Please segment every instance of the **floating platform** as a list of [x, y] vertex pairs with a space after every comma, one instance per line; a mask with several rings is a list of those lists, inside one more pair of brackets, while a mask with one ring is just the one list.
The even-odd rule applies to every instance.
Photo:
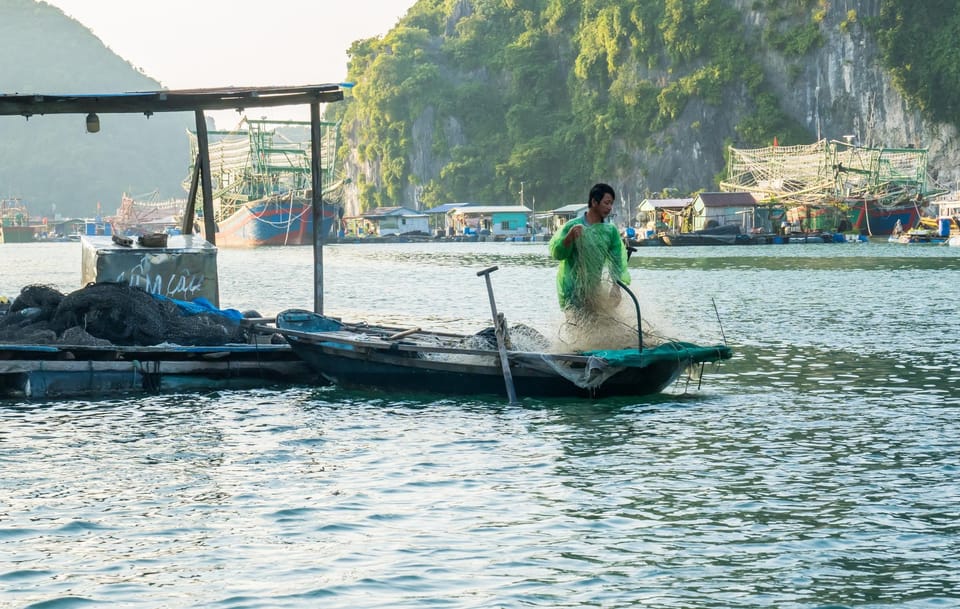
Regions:
[[146, 394], [233, 389], [247, 389], [272, 385], [305, 383], [314, 384], [321, 380], [286, 344], [232, 344], [216, 346], [79, 346], [0, 344], [0, 399], [100, 398], [126, 394]]

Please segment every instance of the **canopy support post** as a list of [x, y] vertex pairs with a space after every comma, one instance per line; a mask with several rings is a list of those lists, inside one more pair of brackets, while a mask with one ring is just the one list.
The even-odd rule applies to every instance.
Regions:
[[196, 198], [198, 187], [200, 172], [200, 159], [198, 155], [194, 163], [194, 169], [192, 173], [191, 183], [183, 216], [181, 223], [181, 233], [185, 235], [189, 234], [193, 234], [196, 205]]
[[203, 199], [204, 227], [204, 238], [215, 247], [216, 243], [216, 226], [214, 214], [212, 195], [212, 186], [210, 170], [208, 135], [205, 117], [203, 110], [195, 110], [198, 151], [198, 165], [200, 169], [201, 186]]
[[322, 193], [322, 177], [320, 104], [316, 102], [310, 104], [311, 126], [311, 175], [312, 203], [311, 210], [313, 222], [314, 278], [314, 312], [323, 315], [323, 242], [324, 236], [323, 231], [324, 207]]

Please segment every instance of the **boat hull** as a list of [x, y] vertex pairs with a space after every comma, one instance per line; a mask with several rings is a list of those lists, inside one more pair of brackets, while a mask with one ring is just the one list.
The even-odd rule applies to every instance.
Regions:
[[901, 227], [911, 227], [917, 224], [920, 216], [917, 206], [911, 202], [900, 205], [887, 207], [880, 206], [874, 201], [869, 201], [865, 204], [861, 202], [853, 204], [848, 213], [849, 220], [853, 230], [874, 236], [887, 236], [892, 234], [899, 221]]
[[29, 243], [35, 241], [36, 237], [36, 232], [34, 227], [30, 226], [0, 226], [0, 243]]
[[[508, 396], [502, 367], [496, 349], [458, 349], [452, 346], [429, 345], [424, 342], [388, 342], [387, 335], [368, 326], [355, 331], [344, 330], [340, 322], [304, 311], [289, 311], [278, 314], [276, 325], [293, 349], [307, 364], [328, 381], [342, 387], [388, 391], [468, 396], [479, 395]], [[727, 347], [699, 348], [700, 356], [693, 356], [677, 342], [678, 348], [665, 356], [640, 356], [635, 349], [631, 355], [632, 363], [603, 361], [584, 355], [559, 355], [509, 352], [512, 382], [517, 396], [543, 398], [601, 398], [621, 396], [641, 396], [659, 393], [676, 381], [692, 364], [730, 358]], [[398, 336], [417, 334], [447, 340], [447, 345], [468, 343], [472, 337], [467, 335], [436, 335], [415, 330], [399, 332]], [[604, 370], [609, 365], [609, 373], [604, 373], [601, 380], [584, 381], [596, 369]]]
[[[246, 203], [225, 219], [218, 223], [216, 241], [217, 247], [249, 247], [295, 245], [313, 245], [313, 225], [312, 202], [304, 199], [283, 200], [282, 198], [269, 198]], [[321, 229], [321, 240], [328, 240], [337, 216], [335, 207], [324, 205]]]
[[[316, 371], [332, 383], [347, 388], [452, 395], [489, 395], [508, 396], [502, 370], [499, 365], [467, 366], [379, 353], [361, 353], [331, 346], [317, 346], [291, 339], [290, 343], [296, 353]], [[659, 393], [679, 378], [686, 367], [675, 362], [659, 362], [641, 369], [626, 369], [594, 388], [583, 388], [563, 378], [526, 367], [522, 364], [512, 364], [511, 372], [516, 394], [520, 397], [555, 398], [569, 397], [584, 398], [602, 398], [620, 396], [641, 396]]]

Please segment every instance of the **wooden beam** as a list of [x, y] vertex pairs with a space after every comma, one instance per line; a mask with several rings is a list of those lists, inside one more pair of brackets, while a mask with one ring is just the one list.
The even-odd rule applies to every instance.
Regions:
[[183, 216], [181, 226], [181, 232], [186, 235], [193, 234], [194, 223], [196, 207], [196, 199], [199, 181], [201, 160], [199, 155], [195, 158], [194, 169], [192, 173], [191, 183]]
[[310, 105], [311, 119], [311, 159], [313, 238], [314, 260], [314, 312], [323, 315], [323, 294], [324, 290], [323, 281], [323, 215], [324, 207], [322, 195], [322, 162], [321, 155], [322, 147], [320, 116], [320, 107], [318, 102]]
[[234, 109], [239, 111], [250, 108], [326, 103], [343, 100], [343, 93], [339, 84], [325, 84], [294, 87], [262, 87], [203, 89], [116, 93], [51, 95], [45, 94], [22, 94], [0, 95], [0, 115], [15, 115], [28, 116], [54, 114], [122, 113], [187, 112], [199, 110], [215, 110]]
[[203, 199], [204, 227], [204, 238], [213, 245], [216, 245], [216, 227], [212, 194], [212, 183], [210, 169], [209, 148], [205, 116], [202, 110], [195, 111], [198, 148], [198, 155], [200, 170], [201, 187]]

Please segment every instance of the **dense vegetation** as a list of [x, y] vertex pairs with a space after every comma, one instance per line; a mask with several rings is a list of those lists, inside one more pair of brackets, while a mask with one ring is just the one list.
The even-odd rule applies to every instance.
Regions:
[[928, 119], [960, 125], [960, 45], [957, 40], [960, 29], [960, 5], [954, 0], [882, 0], [880, 17], [875, 25], [882, 61], [891, 74], [895, 85], [907, 99], [916, 104]]
[[[359, 177], [360, 198], [366, 206], [403, 204], [402, 191], [413, 183], [425, 205], [464, 200], [516, 202], [521, 182], [548, 201], [567, 202], [596, 176], [610, 175], [616, 167], [630, 163], [630, 150], [654, 150], [663, 145], [662, 132], [676, 121], [692, 98], [717, 107], [738, 95], [749, 100], [735, 133], [737, 144], [765, 145], [775, 136], [783, 143], [807, 141], [811, 137], [783, 113], [756, 60], [750, 37], [744, 34], [740, 14], [724, 0], [585, 0], [579, 3], [560, 0], [420, 0], [400, 23], [383, 38], [358, 41], [350, 50], [350, 79], [357, 83], [351, 101], [334, 109], [351, 131], [346, 145], [357, 145], [356, 160], [378, 167], [378, 183]], [[803, 55], [821, 43], [814, 15], [823, 8], [822, 0], [801, 0], [784, 12], [780, 2], [767, 2], [778, 12], [768, 33], [769, 43], [788, 54]], [[417, 133], [433, 134], [426, 154], [412, 154]], [[413, 167], [416, 155], [434, 160], [433, 167]], [[797, 13], [802, 16], [800, 28], [793, 26]]]
[[[536, 196], [538, 210], [579, 200], [595, 178], [647, 171], [644, 163], [712, 130], [737, 146], [763, 146], [775, 137], [783, 144], [810, 142], [814, 136], [788, 116], [757, 58], [771, 50], [783, 58], [789, 84], [826, 42], [828, 27], [850, 30], [861, 25], [874, 36], [897, 89], [930, 120], [960, 124], [960, 50], [954, 33], [960, 30], [960, 6], [954, 0], [879, 0], [879, 18], [860, 18], [854, 1], [839, 24], [825, 25], [828, 0], [739, 0], [690, 0], [419, 0], [404, 19], [383, 37], [358, 41], [350, 49], [349, 79], [358, 84], [345, 102], [328, 108], [345, 125], [341, 164], [349, 162], [362, 206], [411, 205], [411, 190], [425, 206], [454, 201], [518, 202], [520, 187]], [[184, 196], [180, 184], [189, 164], [185, 129], [193, 127], [191, 115], [103, 117], [103, 130], [95, 136], [84, 133], [80, 116], [0, 119], [0, 196], [24, 196], [34, 214], [90, 215], [99, 201], [107, 213], [117, 205], [122, 188], [139, 194], [156, 189], [163, 196]], [[49, 5], [32, 0], [4, 0], [0, 5], [0, 27], [5, 59], [0, 65], [2, 90], [63, 92], [145, 90], [162, 86], [110, 51], [84, 27]], [[699, 124], [697, 109], [728, 109], [729, 124]], [[722, 145], [714, 143], [708, 154], [719, 155]]]

